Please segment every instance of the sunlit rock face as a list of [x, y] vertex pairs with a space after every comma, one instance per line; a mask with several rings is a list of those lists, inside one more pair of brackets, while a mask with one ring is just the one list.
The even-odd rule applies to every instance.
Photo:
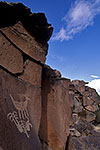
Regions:
[[27, 82], [20, 80], [8, 73], [2, 69], [0, 69], [0, 119], [0, 146], [5, 150], [21, 149], [24, 150], [26, 149], [33, 150], [33, 148], [39, 150], [41, 149], [40, 140], [39, 142], [38, 133], [39, 128], [41, 113], [41, 89], [38, 87], [36, 87]]
[[[95, 90], [86, 86], [84, 81], [80, 81], [76, 80], [71, 82], [70, 79], [62, 78], [60, 72], [51, 68], [45, 64], [46, 57], [48, 50], [48, 41], [52, 35], [53, 29], [47, 21], [46, 16], [42, 13], [32, 13], [29, 8], [20, 3], [12, 3], [0, 2], [0, 150], [80, 150], [89, 150], [89, 145], [91, 150], [100, 149], [99, 136], [100, 138], [100, 100], [98, 95]], [[93, 144], [88, 144], [91, 142]]]
[[74, 103], [73, 112], [73, 123], [71, 127], [70, 126], [70, 130], [72, 137], [72, 141], [74, 145], [76, 150], [84, 150], [84, 149], [88, 150], [92, 149], [95, 150], [100, 149], [100, 143], [98, 140], [100, 136], [100, 102], [100, 98], [95, 89], [89, 88], [91, 87], [86, 86], [87, 83], [83, 81], [75, 80], [71, 82], [75, 87]]
[[49, 25], [46, 18], [43, 13], [32, 13], [29, 8], [20, 3], [12, 3], [0, 2], [0, 66], [0, 128], [0, 149], [7, 150], [49, 150], [47, 149], [56, 150], [62, 150], [66, 149], [66, 144], [68, 140], [69, 134], [69, 127], [71, 123], [74, 93], [69, 79], [61, 78], [61, 75], [59, 71], [51, 69], [50, 67], [45, 65], [46, 56], [48, 51], [48, 41], [52, 34], [53, 29], [50, 24]]
[[73, 99], [71, 99], [71, 97], [69, 93], [70, 85], [70, 81], [69, 79], [61, 78], [61, 74], [56, 70], [52, 70], [50, 67], [46, 66], [45, 65], [43, 69], [42, 80], [42, 115], [41, 119], [40, 130], [39, 135], [42, 142], [42, 149], [44, 150], [48, 149], [57, 150], [64, 150], [66, 146], [67, 139], [69, 135], [69, 128], [71, 120], [72, 108], [73, 104], [72, 103]]
[[38, 136], [41, 118], [41, 91], [42, 69], [45, 62], [46, 56], [48, 49], [48, 45], [47, 41], [48, 41], [52, 34], [53, 29], [50, 24], [47, 23], [47, 19], [43, 13], [38, 13], [36, 14], [31, 12], [29, 8], [25, 7], [22, 3], [12, 3], [0, 2], [0, 20], [1, 18], [0, 25], [0, 119], [0, 149], [7, 150], [41, 150], [41, 143]]

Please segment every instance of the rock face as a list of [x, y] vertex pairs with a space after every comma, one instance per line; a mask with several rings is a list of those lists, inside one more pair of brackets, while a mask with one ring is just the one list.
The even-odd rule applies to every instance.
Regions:
[[0, 2], [0, 149], [3, 150], [65, 150], [69, 135], [69, 128], [71, 121], [72, 116], [73, 100], [73, 91], [71, 83], [69, 79], [61, 78], [60, 72], [56, 70], [53, 70], [49, 67], [45, 65], [45, 61], [48, 50], [48, 44], [47, 42], [50, 38], [52, 34], [53, 29], [50, 24], [47, 23], [47, 19], [43, 13], [31, 13], [30, 9], [26, 7], [20, 3], [12, 3]]
[[1, 29], [1, 32], [6, 38], [7, 39], [11, 42], [9, 43], [13, 43], [13, 46], [16, 47], [17, 47], [17, 49], [23, 53], [24, 53], [30, 57], [32, 58], [30, 59], [35, 59], [37, 61], [41, 63], [44, 63], [45, 62], [45, 58], [47, 51], [47, 42], [46, 44], [42, 44], [36, 41], [34, 37], [30, 36], [30, 35], [27, 30], [24, 29], [26, 28], [24, 28], [22, 23], [20, 22], [19, 21], [16, 25], [6, 28]]
[[99, 106], [100, 102], [100, 98], [95, 90], [85, 85], [87, 84], [87, 83], [83, 81], [75, 80], [71, 83], [74, 84], [75, 88], [74, 105], [73, 114], [73, 123], [70, 129], [72, 137], [72, 140], [75, 146], [75, 150], [85, 150], [83, 149], [90, 150], [99, 150], [100, 148], [100, 143], [98, 140], [100, 137], [100, 108]]
[[38, 40], [42, 42], [47, 42], [50, 38], [52, 34], [53, 28], [52, 29], [51, 24], [48, 24], [47, 20], [44, 14], [42, 13], [32, 13], [29, 8], [25, 7], [22, 3], [14, 3], [0, 2], [0, 20], [1, 18], [0, 24], [0, 28], [3, 28], [13, 26], [20, 21], [21, 21], [26, 30]]
[[91, 150], [100, 150], [100, 144], [99, 140], [100, 136], [100, 98], [94, 89], [87, 87], [85, 82], [76, 80], [71, 82], [69, 79], [62, 78], [60, 72], [56, 70], [51, 69], [49, 66], [45, 65], [46, 56], [48, 51], [48, 41], [52, 34], [53, 29], [50, 24], [49, 25], [46, 18], [43, 13], [32, 13], [29, 8], [20, 3], [14, 3], [0, 2], [0, 150]]
[[59, 77], [61, 76], [60, 73], [55, 70], [53, 70], [47, 66], [46, 65], [43, 69], [42, 80], [42, 116], [41, 120], [40, 129], [39, 135], [42, 142], [42, 149], [45, 150], [49, 149], [52, 150], [64, 150], [66, 145], [67, 139], [67, 138], [69, 135], [69, 129], [72, 111], [70, 95], [69, 94], [70, 80]]
[[[53, 28], [47, 22], [45, 15], [41, 13], [37, 14], [33, 14], [27, 7], [20, 3], [12, 3], [0, 2], [0, 20], [1, 18], [0, 25], [0, 119], [0, 149], [7, 150], [41, 150], [41, 144], [38, 136], [41, 118], [41, 81], [42, 69], [45, 62], [45, 57], [47, 53], [48, 47], [47, 41], [48, 41], [52, 33]], [[27, 25], [27, 21], [28, 23], [30, 25]]]
[[40, 92], [41, 92], [40, 88], [34, 86], [29, 84], [28, 81], [26, 84], [24, 81], [20, 81], [20, 80], [14, 77], [8, 73], [1, 69], [0, 70], [0, 119], [0, 146], [5, 150], [11, 150], [18, 149], [25, 150], [25, 149], [29, 150], [33, 150], [33, 148], [39, 150], [40, 150], [40, 144], [38, 136], [38, 132], [39, 128], [41, 113], [41, 99]]
[[16, 49], [4, 36], [0, 33], [0, 65], [2, 66], [11, 72], [15, 74], [17, 73], [21, 73], [23, 70], [23, 61], [22, 54], [17, 50]]

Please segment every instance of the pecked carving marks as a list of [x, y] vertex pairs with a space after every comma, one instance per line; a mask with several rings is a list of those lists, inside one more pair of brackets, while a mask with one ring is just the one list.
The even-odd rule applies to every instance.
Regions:
[[30, 124], [28, 109], [27, 111], [28, 102], [30, 99], [29, 98], [24, 96], [25, 97], [25, 101], [24, 102], [20, 101], [22, 102], [15, 101], [12, 95], [10, 93], [10, 97], [14, 106], [16, 110], [16, 112], [14, 109], [14, 111], [7, 114], [7, 118], [12, 122], [14, 123], [20, 133], [22, 133], [26, 134], [27, 138], [29, 138], [29, 131], [31, 130], [32, 126], [31, 122]]

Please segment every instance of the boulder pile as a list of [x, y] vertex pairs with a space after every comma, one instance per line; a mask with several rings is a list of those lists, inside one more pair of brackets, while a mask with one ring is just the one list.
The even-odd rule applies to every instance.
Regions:
[[100, 97], [97, 93], [96, 90], [91, 88], [86, 85], [87, 83], [83, 81], [75, 80], [71, 82], [75, 87], [74, 103], [73, 112], [73, 122], [71, 128], [70, 126], [70, 131], [72, 136], [72, 140], [75, 146], [75, 149], [78, 150], [99, 150], [100, 148], [100, 141], [98, 140], [100, 137]]

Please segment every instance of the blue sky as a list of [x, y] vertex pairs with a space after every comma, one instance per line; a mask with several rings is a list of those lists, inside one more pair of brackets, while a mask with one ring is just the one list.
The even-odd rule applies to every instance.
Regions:
[[[49, 42], [49, 49], [46, 63], [52, 67], [53, 68], [59, 70], [62, 74], [62, 76], [72, 79], [76, 79], [88, 81], [90, 82], [96, 79], [100, 84], [100, 36], [100, 0], [33, 0], [21, 0], [19, 1], [13, 0], [13, 2], [21, 2], [25, 4], [26, 6], [30, 7], [33, 12], [44, 12], [47, 18], [49, 23], [51, 23], [54, 28], [54, 31], [52, 37]], [[12, 1], [8, 0], [8, 3]]]

